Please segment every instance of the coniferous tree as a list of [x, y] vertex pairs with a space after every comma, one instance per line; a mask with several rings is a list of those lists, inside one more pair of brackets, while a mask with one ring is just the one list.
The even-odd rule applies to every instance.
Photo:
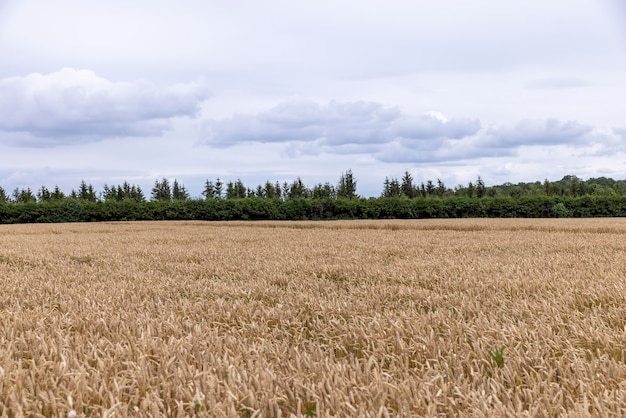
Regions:
[[126, 200], [125, 199], [125, 191], [123, 187], [119, 185], [115, 187], [115, 200], [120, 201]]
[[356, 193], [357, 185], [357, 181], [354, 176], [350, 169], [341, 174], [338, 184], [337, 191], [337, 197], [341, 198], [352, 199], [358, 197]]
[[219, 177], [218, 177], [215, 184], [215, 198], [217, 199], [221, 199], [223, 194], [223, 183], [220, 179]]
[[280, 193], [277, 197], [275, 186], [268, 180], [267, 180], [263, 188], [263, 197], [271, 199], [280, 198]]
[[232, 199], [236, 197], [235, 189], [234, 187], [234, 183], [231, 181], [229, 181], [226, 185], [226, 193], [225, 198], [228, 199]]
[[86, 201], [95, 202], [97, 201], [97, 196], [93, 187], [90, 183], [88, 186], [87, 197]]
[[37, 193], [37, 201], [40, 202], [49, 201], [51, 198], [51, 194], [47, 187], [42, 185], [38, 192]]
[[275, 194], [276, 198], [281, 199], [282, 199], [285, 197], [282, 192], [281, 186], [279, 182], [280, 181], [276, 181], [274, 185]]
[[406, 196], [410, 198], [414, 198], [416, 193], [412, 175], [407, 171], [406, 170], [402, 178], [401, 191], [402, 195]]
[[425, 198], [427, 195], [426, 188], [424, 182], [421, 182], [420, 184], [419, 191], [419, 195], [423, 198]]
[[155, 184], [152, 190], [152, 200], [159, 201], [172, 201], [172, 195], [170, 186], [169, 182], [165, 177], [160, 181], [156, 179]]
[[51, 194], [51, 200], [59, 201], [65, 198], [65, 194], [62, 192], [58, 186], [59, 185], [55, 185], [55, 187], [52, 193]]
[[247, 197], [247, 189], [241, 180], [238, 178], [234, 185], [235, 189], [235, 197], [239, 198], [243, 198]]
[[386, 176], [383, 185], [383, 191], [381, 195], [381, 197], [390, 197], [390, 181], [388, 177], [389, 176]]
[[213, 182], [207, 179], [205, 183], [204, 189], [202, 193], [202, 194], [205, 198], [205, 200], [214, 200], [216, 197], [216, 193], [215, 186]]
[[323, 184], [321, 182], [313, 188], [311, 192], [313, 199], [336, 199], [336, 191], [334, 186], [327, 182]]
[[4, 188], [0, 187], [0, 204], [9, 202], [9, 197], [6, 192]]
[[402, 194], [402, 188], [397, 178], [393, 178], [390, 180], [387, 176], [384, 183], [383, 197], [400, 197]]
[[103, 187], [103, 189], [101, 193], [101, 200], [105, 201], [110, 201], [117, 200], [117, 195], [115, 186], [111, 187], [109, 187], [109, 185], [105, 183]]
[[189, 198], [189, 194], [186, 189], [184, 185], [179, 184], [177, 180], [175, 178], [172, 187], [172, 199], [175, 200], [188, 200]]
[[442, 180], [438, 178], [437, 181], [437, 185], [436, 192], [439, 197], [442, 198], [444, 197], [446, 193], [446, 189], [445, 185]]
[[308, 197], [308, 192], [306, 187], [303, 183], [299, 176], [297, 177], [289, 187], [288, 194], [289, 199], [299, 198], [303, 198]]
[[226, 198], [228, 199], [243, 198], [247, 197], [247, 190], [245, 186], [241, 180], [237, 178], [237, 182], [228, 182], [226, 189]]
[[481, 177], [479, 175], [478, 177], [475, 188], [476, 195], [479, 199], [480, 198], [484, 197], [486, 193], [486, 189], [485, 184]]
[[30, 188], [23, 189], [15, 188], [12, 195], [14, 203], [21, 203], [36, 202], [37, 200], [36, 196], [35, 196]]
[[141, 187], [137, 185], [138, 186], [132, 186], [131, 189], [131, 196], [134, 201], [138, 203], [142, 203], [146, 201], [145, 196]]
[[467, 189], [467, 193], [468, 197], [473, 198], [475, 193], [475, 187], [473, 183], [469, 181]]
[[85, 181], [83, 180], [82, 179], [78, 192], [78, 197], [82, 200], [88, 200], [88, 187]]
[[428, 180], [426, 184], [425, 191], [427, 196], [433, 196], [435, 193], [435, 189], [436, 191], [434, 184], [432, 180]]

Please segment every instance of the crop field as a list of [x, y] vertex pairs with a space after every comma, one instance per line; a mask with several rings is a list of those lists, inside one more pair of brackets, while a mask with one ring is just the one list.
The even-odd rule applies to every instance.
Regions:
[[0, 417], [38, 416], [209, 416], [240, 417], [339, 416], [370, 417], [417, 416], [626, 416], [626, 219], [472, 219], [458, 220], [209, 223], [178, 222], [20, 225], [0, 226]]

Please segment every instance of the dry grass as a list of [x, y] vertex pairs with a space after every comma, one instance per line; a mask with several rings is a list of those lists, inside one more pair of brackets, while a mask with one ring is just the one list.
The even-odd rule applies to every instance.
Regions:
[[594, 219], [586, 220], [480, 220], [294, 223], [134, 223], [1, 226], [0, 236], [0, 416], [65, 416], [73, 408], [82, 416], [416, 416], [625, 416], [626, 408], [626, 219]]

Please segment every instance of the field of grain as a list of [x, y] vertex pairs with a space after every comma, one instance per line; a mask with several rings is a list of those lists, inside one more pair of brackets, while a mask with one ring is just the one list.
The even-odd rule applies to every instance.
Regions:
[[626, 219], [548, 220], [483, 220], [212, 223], [184, 222], [30, 225], [0, 226], [0, 416], [67, 416], [72, 409], [79, 416], [361, 416], [626, 416]]

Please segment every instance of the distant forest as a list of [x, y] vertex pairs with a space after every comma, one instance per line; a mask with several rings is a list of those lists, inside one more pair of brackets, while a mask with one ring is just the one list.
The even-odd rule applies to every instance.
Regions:
[[594, 217], [626, 216], [626, 180], [615, 180], [604, 177], [583, 180], [573, 175], [564, 176], [562, 180], [487, 186], [479, 176], [474, 182], [449, 188], [440, 179], [417, 183], [408, 171], [400, 178], [384, 178], [380, 197], [362, 198], [357, 193], [357, 180], [350, 169], [341, 174], [336, 184], [326, 183], [307, 187], [298, 176], [293, 182], [267, 182], [252, 188], [248, 187], [240, 180], [225, 182], [219, 179], [206, 181], [201, 197], [191, 197], [185, 186], [176, 180], [157, 179], [148, 197], [139, 186], [125, 182], [120, 185], [104, 185], [100, 192], [84, 181], [67, 195], [56, 186], [51, 190], [43, 186], [36, 191], [17, 188], [9, 194], [0, 186], [0, 223], [90, 222], [136, 220], [266, 220], [381, 219], [492, 217]]

